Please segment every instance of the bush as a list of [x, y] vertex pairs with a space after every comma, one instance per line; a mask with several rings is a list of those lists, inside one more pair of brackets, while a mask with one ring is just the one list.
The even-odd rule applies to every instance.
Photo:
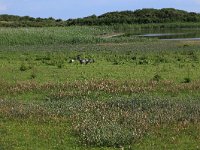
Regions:
[[157, 74], [155, 76], [154, 74], [153, 80], [158, 82], [159, 81], [161, 80], [161, 76]]
[[31, 69], [31, 66], [25, 65], [23, 62], [20, 67], [20, 71], [25, 71]]
[[190, 83], [191, 82], [191, 78], [188, 77], [184, 78], [184, 79], [182, 83]]
[[32, 72], [30, 77], [31, 79], [35, 79], [36, 77], [36, 73], [34, 72]]
[[56, 66], [60, 69], [64, 67], [64, 64], [60, 63]]

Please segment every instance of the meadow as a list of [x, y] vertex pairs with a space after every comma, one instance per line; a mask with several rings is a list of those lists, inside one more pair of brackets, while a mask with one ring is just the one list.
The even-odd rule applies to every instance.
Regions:
[[[93, 149], [93, 150], [104, 149], [199, 149], [200, 145], [200, 103], [199, 98], [200, 94], [200, 41], [167, 41], [156, 39], [138, 37], [133, 35], [125, 36], [129, 32], [122, 27], [72, 26], [70, 27], [28, 28], [0, 28], [0, 34], [0, 145], [0, 149]], [[71, 59], [75, 59], [79, 54], [81, 58], [91, 58], [95, 60], [95, 63], [81, 64], [76, 60], [72, 63], [69, 63]]]

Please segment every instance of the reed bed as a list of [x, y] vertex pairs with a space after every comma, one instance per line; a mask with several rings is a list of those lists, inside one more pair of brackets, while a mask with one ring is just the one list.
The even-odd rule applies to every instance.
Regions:
[[146, 39], [142, 38], [133, 37], [131, 38], [122, 37], [116, 38], [103, 38], [102, 34], [107, 34], [109, 35], [114, 33], [112, 32], [116, 32], [118, 31], [114, 31], [112, 28], [104, 27], [97, 27], [77, 26], [75, 27], [59, 27], [37, 28], [0, 28], [0, 45], [12, 46], [23, 45], [21, 46], [28, 45], [60, 45], [60, 44], [64, 45], [69, 44], [77, 44], [86, 43], [84, 44], [90, 43], [90, 44], [94, 43], [117, 42], [128, 42], [133, 41], [131, 42], [139, 41], [143, 41]]

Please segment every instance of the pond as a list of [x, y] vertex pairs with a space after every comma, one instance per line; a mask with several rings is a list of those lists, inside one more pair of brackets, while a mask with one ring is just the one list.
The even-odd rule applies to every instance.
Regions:
[[200, 29], [189, 29], [184, 28], [180, 29], [157, 29], [151, 30], [153, 29], [149, 30], [145, 29], [134, 32], [136, 33], [133, 34], [141, 37], [156, 38], [164, 40], [200, 40]]

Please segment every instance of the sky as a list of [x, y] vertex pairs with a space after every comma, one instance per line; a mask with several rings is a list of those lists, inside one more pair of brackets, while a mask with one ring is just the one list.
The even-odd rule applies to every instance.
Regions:
[[165, 8], [174, 8], [188, 11], [192, 12], [196, 12], [200, 13], [200, 0], [97, 0], [42, 0], [0, 0], [0, 14], [6, 14], [23, 16], [40, 17], [45, 18], [52, 17], [57, 19], [59, 18], [63, 19], [78, 18], [89, 16], [94, 14], [96, 15], [100, 15], [104, 13], [114, 11], [133, 10], [145, 8], [158, 8], [156, 9]]

